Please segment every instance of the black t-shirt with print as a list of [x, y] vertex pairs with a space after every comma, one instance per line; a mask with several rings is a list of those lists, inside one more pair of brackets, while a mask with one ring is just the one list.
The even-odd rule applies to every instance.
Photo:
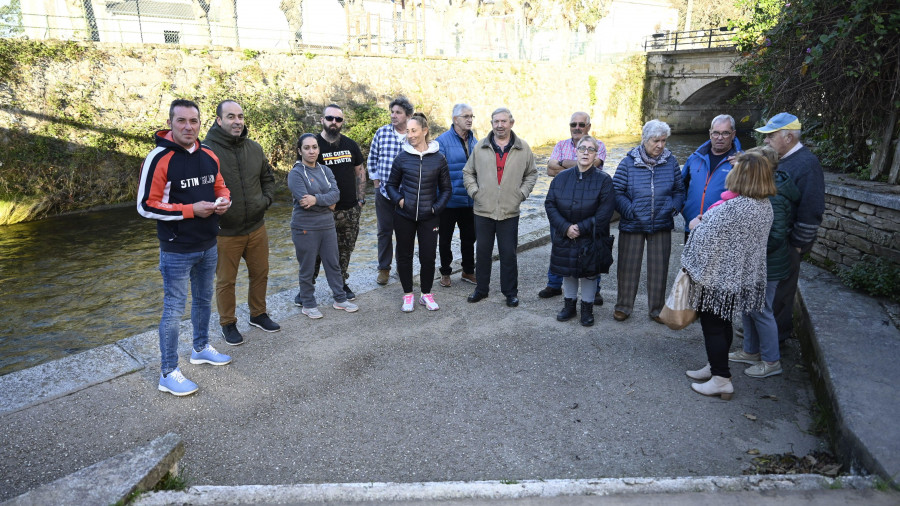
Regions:
[[363, 156], [358, 144], [344, 135], [340, 135], [339, 140], [335, 143], [329, 143], [319, 132], [316, 136], [320, 150], [318, 162], [328, 167], [334, 174], [340, 194], [340, 199], [336, 205], [336, 210], [346, 210], [358, 205], [356, 176], [355, 167], [363, 163]]

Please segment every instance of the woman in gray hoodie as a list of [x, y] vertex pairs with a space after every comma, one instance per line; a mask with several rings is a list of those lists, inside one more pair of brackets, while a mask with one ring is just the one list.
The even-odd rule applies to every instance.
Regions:
[[313, 319], [322, 318], [322, 313], [318, 310], [313, 282], [316, 260], [319, 256], [334, 298], [333, 309], [355, 312], [359, 308], [348, 300], [343, 287], [343, 279], [339, 265], [339, 257], [335, 224], [331, 208], [339, 201], [339, 192], [335, 178], [330, 169], [318, 163], [319, 147], [315, 134], [303, 133], [297, 143], [299, 157], [288, 176], [288, 185], [293, 195], [293, 209], [291, 223], [292, 239], [299, 265], [299, 279], [300, 293], [298, 298], [303, 307], [302, 313]]

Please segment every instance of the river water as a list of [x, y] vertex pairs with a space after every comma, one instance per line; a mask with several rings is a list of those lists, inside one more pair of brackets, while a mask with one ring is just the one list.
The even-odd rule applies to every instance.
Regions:
[[[0, 329], [0, 375], [5, 374], [106, 344], [155, 328], [158, 324], [162, 306], [162, 282], [158, 269], [158, 247], [154, 222], [140, 217], [132, 204], [126, 207], [0, 227], [0, 321], [5, 322]], [[289, 226], [291, 211], [290, 193], [283, 191], [267, 213], [267, 225], [270, 242], [269, 294], [296, 289], [296, 261]], [[368, 204], [362, 213], [359, 238], [350, 266], [351, 270], [370, 265], [376, 258], [376, 224], [373, 205]], [[551, 179], [546, 176], [545, 168], [552, 146], [535, 148], [541, 175], [533, 193], [521, 208], [524, 215], [541, 212], [545, 195]], [[605, 171], [611, 173], [628, 150], [639, 142], [639, 136], [605, 140], [608, 152]], [[707, 138], [695, 135], [670, 137], [669, 146], [681, 164]], [[246, 271], [242, 264], [237, 287], [238, 303], [246, 303]]]

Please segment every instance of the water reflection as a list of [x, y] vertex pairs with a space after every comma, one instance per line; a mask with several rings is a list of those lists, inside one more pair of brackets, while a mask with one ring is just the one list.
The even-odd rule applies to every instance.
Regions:
[[[140, 218], [132, 206], [123, 208], [0, 227], [0, 317], [6, 323], [0, 330], [0, 375], [109, 343], [154, 328], [158, 325], [162, 304], [162, 282], [158, 270], [158, 247], [154, 221]], [[270, 242], [270, 268], [269, 293], [296, 289], [296, 262], [289, 226], [291, 210], [290, 194], [282, 193], [266, 216]], [[371, 264], [376, 258], [376, 223], [373, 205], [367, 205], [362, 214], [358, 243], [350, 265], [351, 271]], [[544, 169], [552, 147], [535, 148], [541, 174], [533, 194], [523, 205], [523, 214], [539, 213], [550, 181]], [[621, 158], [640, 141], [635, 136], [605, 140], [609, 154], [604, 170], [612, 174]], [[675, 136], [668, 145], [681, 164], [705, 138], [696, 136]], [[238, 303], [246, 302], [247, 281], [245, 268], [242, 263], [236, 288]]]

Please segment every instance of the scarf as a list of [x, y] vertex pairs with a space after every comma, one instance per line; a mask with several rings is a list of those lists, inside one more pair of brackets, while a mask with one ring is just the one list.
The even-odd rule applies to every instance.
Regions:
[[654, 167], [661, 164], [664, 164], [671, 153], [668, 149], [664, 148], [662, 153], [656, 158], [649, 156], [642, 143], [635, 148], [633, 148], [630, 154], [635, 160], [637, 162], [642, 162], [643, 165], [650, 167]]
[[699, 226], [692, 231], [682, 253], [682, 265], [691, 277], [690, 305], [696, 310], [713, 313], [727, 320], [733, 319], [735, 310], [740, 313], [758, 311], [764, 307], [767, 278], [766, 261], [766, 249], [768, 236], [773, 220], [773, 212], [769, 199], [755, 199], [737, 196], [706, 212]]

